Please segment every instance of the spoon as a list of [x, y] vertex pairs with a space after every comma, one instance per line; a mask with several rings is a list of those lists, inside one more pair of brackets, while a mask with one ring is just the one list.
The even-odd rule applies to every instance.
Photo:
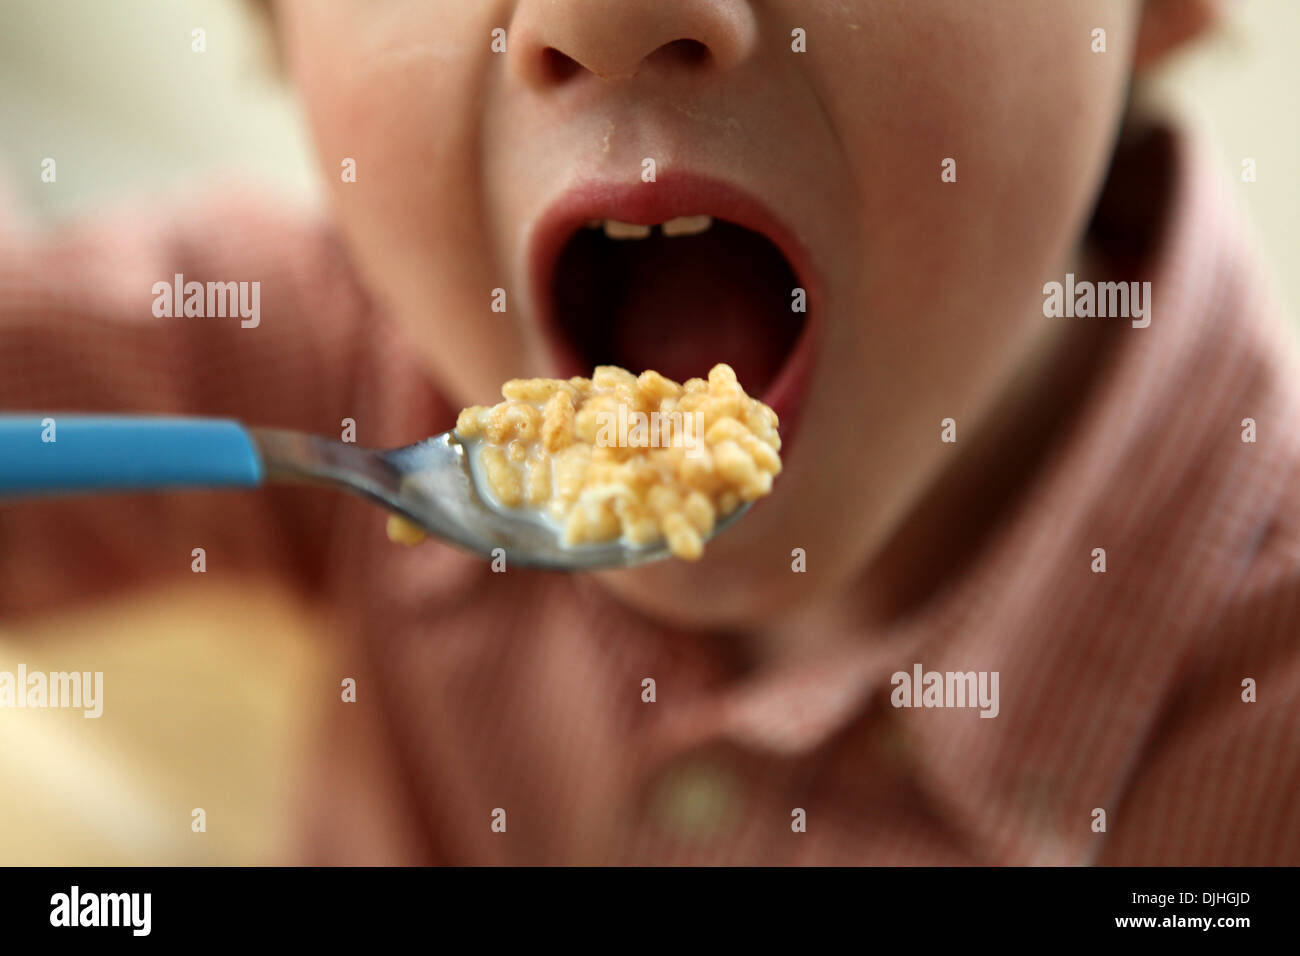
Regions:
[[[369, 449], [300, 432], [247, 427], [236, 421], [223, 419], [111, 416], [0, 416], [0, 504], [9, 499], [60, 494], [219, 488], [256, 488], [268, 482], [325, 484], [357, 494], [399, 515], [435, 537], [487, 558], [503, 548], [508, 562], [522, 566], [561, 571], [595, 570], [633, 566], [671, 556], [665, 542], [639, 547], [619, 541], [575, 546], [564, 545], [557, 530], [527, 514], [494, 507], [478, 493], [464, 445], [450, 431], [389, 451]], [[750, 506], [746, 504], [715, 524], [714, 536], [737, 520]]]

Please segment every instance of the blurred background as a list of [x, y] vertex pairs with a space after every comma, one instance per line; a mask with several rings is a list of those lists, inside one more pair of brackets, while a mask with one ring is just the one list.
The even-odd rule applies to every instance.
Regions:
[[[299, 752], [310, 745], [321, 707], [338, 699], [328, 622], [272, 589], [190, 587], [122, 598], [107, 606], [83, 607], [33, 622], [0, 622], [0, 670], [103, 670], [108, 676], [104, 717], [87, 721], [79, 711], [5, 711], [0, 720], [0, 864], [275, 863], [290, 860]], [[223, 172], [252, 170], [291, 197], [315, 203], [320, 193], [304, 127], [274, 66], [274, 46], [255, 7], [246, 0], [5, 0], [0, 6], [0, 218], [39, 223], [77, 215], [109, 200], [150, 197]], [[1300, 179], [1296, 174], [1300, 145], [1300, 0], [1241, 0], [1220, 34], [1162, 68], [1141, 93], [1147, 106], [1184, 115], [1213, 135], [1226, 178], [1239, 193], [1293, 318], [1300, 315]], [[41, 160], [56, 157], [58, 183], [41, 183]], [[208, 811], [208, 833], [191, 833], [192, 808]], [[1241, 182], [1241, 163], [1248, 156], [1257, 162], [1258, 183]], [[203, 29], [206, 52], [192, 52], [195, 29]]]

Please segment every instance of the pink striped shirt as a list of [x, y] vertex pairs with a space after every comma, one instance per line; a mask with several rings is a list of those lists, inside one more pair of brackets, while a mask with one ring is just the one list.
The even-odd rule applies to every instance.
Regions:
[[[1170, 213], [1143, 268], [1159, 299], [1151, 327], [1128, 333], [1012, 511], [936, 596], [882, 633], [843, 634], [818, 658], [756, 671], [743, 669], [709, 636], [662, 629], [620, 607], [592, 581], [513, 570], [503, 574], [440, 544], [405, 550], [387, 543], [382, 516], [366, 504], [324, 490], [288, 489], [33, 503], [0, 508], [0, 613], [29, 613], [142, 583], [186, 576], [191, 548], [206, 547], [210, 576], [278, 573], [333, 609], [353, 655], [343, 675], [358, 678], [358, 702], [337, 704], [308, 770], [304, 857], [316, 862], [872, 864], [1300, 864], [1300, 375], [1279, 309], [1234, 219], [1225, 182], [1188, 137], [1174, 137], [1169, 155]], [[94, 222], [37, 236], [0, 231], [0, 409], [213, 414], [331, 435], [353, 417], [361, 444], [392, 447], [450, 427], [455, 416], [369, 301], [322, 223], [228, 189], [178, 211], [118, 210]], [[260, 279], [263, 321], [255, 331], [227, 321], [154, 318], [151, 285], [181, 272], [187, 280]], [[999, 674], [999, 715], [986, 720], [973, 708], [894, 708], [892, 674], [924, 670]], [[642, 702], [645, 677], [656, 680], [657, 701]], [[1106, 549], [1107, 573], [1091, 569], [1097, 547]], [[1242, 441], [1246, 418], [1255, 420], [1258, 441]], [[1258, 700], [1242, 700], [1248, 678]]]

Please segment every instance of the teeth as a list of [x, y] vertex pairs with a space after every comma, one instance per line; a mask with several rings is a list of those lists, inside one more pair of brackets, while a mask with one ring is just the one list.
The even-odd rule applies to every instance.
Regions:
[[663, 234], [668, 237], [695, 235], [704, 232], [712, 226], [713, 218], [708, 215], [678, 217], [664, 222], [661, 227]]
[[[650, 225], [631, 223], [610, 219], [603, 220], [589, 220], [586, 225], [590, 229], [602, 228], [608, 238], [617, 240], [634, 239], [644, 239], [650, 236], [654, 228]], [[659, 225], [665, 237], [674, 237], [695, 235], [705, 232], [712, 226], [713, 220], [710, 215], [678, 216]]]
[[611, 239], [645, 239], [651, 234], [651, 226], [647, 225], [629, 223], [607, 219], [603, 224], [605, 236]]

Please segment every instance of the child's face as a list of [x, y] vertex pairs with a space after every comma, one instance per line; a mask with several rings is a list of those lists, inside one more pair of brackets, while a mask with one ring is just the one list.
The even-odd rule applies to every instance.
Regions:
[[[789, 426], [787, 468], [770, 499], [713, 544], [700, 567], [675, 562], [610, 577], [610, 586], [647, 607], [672, 604], [692, 620], [742, 624], [810, 592], [836, 588], [860, 570], [954, 451], [940, 440], [942, 419], [956, 419], [959, 443], [1044, 326], [1041, 286], [1066, 271], [1103, 175], [1123, 105], [1141, 8], [1138, 0], [517, 0], [283, 0], [279, 7], [292, 70], [306, 104], [343, 229], [361, 269], [455, 401], [491, 404], [506, 378], [571, 374], [604, 360], [684, 378], [729, 359], [752, 395], [767, 396]], [[765, 238], [717, 226], [699, 237], [615, 241], [581, 228], [588, 218], [654, 222], [700, 212], [743, 223]], [[808, 313], [792, 312], [795, 285], [808, 289]], [[794, 548], [806, 549], [808, 574], [790, 570]], [[506, 28], [507, 53], [493, 53], [492, 30]], [[1107, 53], [1092, 52], [1096, 27], [1105, 28]], [[356, 182], [342, 182], [343, 160], [355, 159]], [[806, 34], [806, 53], [791, 50], [796, 27]], [[956, 182], [943, 182], [944, 160], [955, 159]], [[505, 311], [492, 310], [496, 289], [505, 289]], [[643, 182], [645, 160], [654, 160], [655, 182]]]

